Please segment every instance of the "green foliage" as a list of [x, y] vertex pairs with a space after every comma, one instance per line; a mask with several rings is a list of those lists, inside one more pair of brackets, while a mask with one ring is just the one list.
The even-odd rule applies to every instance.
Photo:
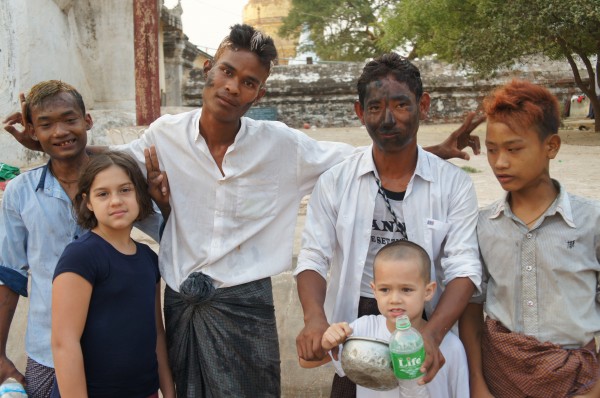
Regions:
[[544, 54], [554, 59], [564, 58], [574, 54], [584, 58], [600, 53], [600, 0], [504, 0], [403, 0], [386, 17], [382, 26], [388, 33], [384, 41], [387, 48], [409, 41], [414, 42], [420, 55], [436, 54], [440, 59], [473, 67], [483, 73], [489, 73], [501, 66], [509, 66], [526, 55]]
[[[565, 59], [571, 66], [576, 84], [591, 99], [596, 113], [600, 115], [600, 101], [595, 100], [594, 89], [600, 62], [600, 0], [348, 0], [292, 0], [292, 9], [279, 33], [296, 36], [304, 25], [309, 27], [314, 44], [310, 49], [324, 60], [362, 61], [388, 51], [410, 44], [413, 48], [411, 56], [435, 55], [442, 60], [470, 67], [484, 75], [491, 74], [501, 67], [508, 67], [530, 55], [542, 54], [554, 59]], [[580, 76], [576, 59], [584, 63], [588, 81]], [[600, 130], [600, 117], [596, 124], [596, 131]], [[596, 55], [596, 66], [590, 60]]]
[[314, 51], [322, 60], [357, 61], [363, 61], [380, 52], [378, 44], [384, 34], [381, 25], [381, 14], [396, 2], [393, 0], [292, 0], [292, 8], [289, 14], [285, 19], [279, 34], [290, 37], [298, 35], [304, 25], [309, 27], [314, 44], [301, 49]]
[[[571, 67], [576, 84], [592, 101], [595, 111], [600, 111], [600, 102], [595, 100], [594, 89], [600, 62], [600, 0], [402, 0], [386, 17], [381, 27], [388, 33], [382, 42], [387, 47], [393, 47], [409, 41], [415, 44], [416, 51], [420, 56], [435, 54], [442, 60], [471, 67], [482, 74], [491, 74], [500, 67], [508, 67], [530, 55], [543, 54], [552, 59], [565, 59]], [[576, 62], [578, 58], [584, 63], [588, 82], [580, 75]], [[596, 56], [595, 72], [591, 59]], [[600, 131], [600, 121], [596, 122], [596, 130]]]

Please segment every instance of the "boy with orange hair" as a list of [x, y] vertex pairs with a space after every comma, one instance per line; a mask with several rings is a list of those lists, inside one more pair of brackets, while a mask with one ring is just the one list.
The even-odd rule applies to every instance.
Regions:
[[484, 295], [486, 319], [484, 323], [482, 303], [470, 303], [461, 320], [460, 331], [467, 353], [470, 370], [471, 396], [480, 397], [596, 397], [600, 396], [598, 349], [596, 340], [600, 333], [600, 307], [598, 291], [600, 272], [600, 203], [567, 193], [562, 185], [550, 177], [549, 164], [559, 151], [561, 140], [557, 133], [560, 121], [558, 100], [546, 89], [524, 81], [515, 80], [493, 92], [483, 103], [488, 122], [485, 142], [488, 160], [496, 177], [507, 194], [503, 198], [480, 211], [477, 231], [484, 268]]

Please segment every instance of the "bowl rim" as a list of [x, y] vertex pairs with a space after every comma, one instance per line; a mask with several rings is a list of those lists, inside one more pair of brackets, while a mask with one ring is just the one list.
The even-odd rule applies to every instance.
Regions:
[[346, 343], [347, 342], [351, 340], [360, 341], [367, 341], [380, 343], [384, 344], [389, 347], [389, 342], [388, 342], [384, 340], [370, 337], [356, 336], [350, 336], [346, 339]]

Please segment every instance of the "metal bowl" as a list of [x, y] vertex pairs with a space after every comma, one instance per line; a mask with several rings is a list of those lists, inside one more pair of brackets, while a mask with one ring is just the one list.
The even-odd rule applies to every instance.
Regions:
[[349, 337], [344, 344], [341, 356], [341, 365], [347, 377], [355, 383], [364, 387], [380, 391], [386, 391], [398, 387], [399, 383], [393, 372], [390, 354], [387, 341], [363, 337]]

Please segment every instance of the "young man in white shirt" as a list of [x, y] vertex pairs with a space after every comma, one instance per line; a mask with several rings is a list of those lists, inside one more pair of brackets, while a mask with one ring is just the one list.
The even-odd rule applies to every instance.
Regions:
[[[430, 103], [429, 94], [423, 91], [419, 70], [407, 60], [392, 52], [367, 63], [358, 82], [359, 99], [354, 109], [374, 143], [321, 175], [310, 199], [301, 250], [295, 272], [300, 300], [304, 311], [305, 326], [297, 338], [298, 355], [305, 360], [319, 360], [325, 355], [320, 345], [322, 336], [330, 323], [355, 320], [359, 316], [379, 313], [370, 286], [372, 279], [372, 263], [377, 250], [391, 241], [408, 239], [422, 246], [432, 259], [432, 274], [439, 287], [433, 298], [425, 307], [428, 322], [423, 331], [427, 356], [423, 368], [425, 381], [430, 382], [445, 361], [438, 347], [446, 333], [458, 319], [481, 280], [481, 269], [475, 228], [478, 208], [473, 184], [467, 174], [454, 165], [424, 151], [417, 143], [418, 122], [426, 117]], [[354, 385], [336, 375], [331, 396], [340, 397], [356, 394]]]

